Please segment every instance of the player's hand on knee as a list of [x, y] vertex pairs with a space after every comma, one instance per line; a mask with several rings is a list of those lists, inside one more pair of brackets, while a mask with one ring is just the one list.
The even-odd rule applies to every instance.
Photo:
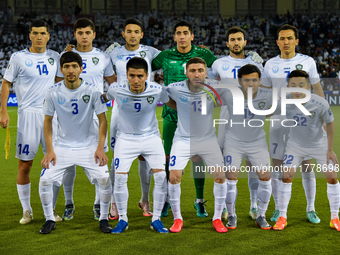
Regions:
[[0, 120], [0, 124], [2, 128], [7, 128], [9, 126], [9, 122], [10, 120], [8, 115], [7, 112], [3, 114], [1, 114]]
[[99, 166], [103, 166], [107, 164], [108, 160], [108, 159], [104, 151], [105, 150], [99, 150], [97, 149], [95, 153], [95, 163], [97, 164], [99, 160]]
[[41, 162], [41, 166], [44, 168], [49, 169], [49, 164], [52, 163], [53, 167], [56, 163], [56, 154], [53, 152], [47, 152], [45, 156], [44, 157]]
[[335, 164], [339, 164], [336, 154], [335, 155], [334, 151], [327, 151], [327, 166], [330, 162], [330, 158], [334, 163]]
[[73, 49], [74, 47], [75, 49], [75, 45], [69, 44], [68, 44], [64, 50], [65, 51], [72, 51]]

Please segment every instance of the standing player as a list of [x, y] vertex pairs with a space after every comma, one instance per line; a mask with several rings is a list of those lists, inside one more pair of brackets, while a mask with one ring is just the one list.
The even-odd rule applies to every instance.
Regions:
[[[186, 79], [186, 64], [192, 57], [200, 57], [205, 60], [208, 67], [211, 67], [212, 63], [217, 59], [209, 50], [192, 45], [191, 43], [194, 37], [192, 25], [186, 21], [179, 21], [174, 27], [174, 39], [178, 45], [168, 50], [163, 51], [153, 60], [152, 64], [153, 70], [163, 69], [165, 87], [172, 83], [182, 81]], [[164, 105], [162, 114], [163, 120], [163, 138], [166, 157], [166, 170], [168, 173], [169, 158], [172, 142], [177, 125], [177, 112]], [[196, 198], [194, 205], [197, 211], [197, 216], [202, 217], [207, 217], [208, 215], [205, 209], [204, 202], [204, 190], [205, 176], [203, 172], [196, 174], [194, 170], [194, 180], [196, 189]], [[194, 169], [197, 167], [203, 167], [203, 163], [201, 158], [197, 157], [193, 162]], [[167, 202], [162, 213], [162, 217], [168, 215], [169, 204]]]
[[[82, 63], [83, 70], [80, 77], [86, 81], [99, 87], [103, 94], [104, 78], [111, 84], [115, 81], [114, 71], [110, 62], [110, 58], [108, 54], [92, 46], [92, 43], [96, 35], [94, 22], [86, 18], [79, 18], [74, 25], [74, 36], [77, 41], [77, 47], [72, 51], [79, 54], [83, 60], [83, 65]], [[74, 208], [73, 195], [73, 190], [76, 173], [75, 166], [72, 166], [73, 169], [66, 172], [65, 178], [63, 184], [65, 199], [65, 209], [63, 217], [64, 220], [69, 220], [73, 219]], [[99, 184], [95, 182], [96, 194], [93, 210], [95, 219], [98, 220], [100, 216], [100, 207]], [[97, 128], [99, 124], [96, 115], [94, 115], [95, 130], [92, 131], [98, 136]], [[64, 77], [60, 69], [57, 71], [57, 77], [56, 82], [61, 81]], [[108, 152], [107, 142], [105, 142], [105, 152]], [[53, 201], [55, 207], [56, 200], [56, 196]]]
[[[206, 92], [202, 90], [207, 74], [207, 67], [205, 62], [202, 58], [194, 57], [187, 62], [186, 67], [186, 75], [188, 79], [180, 82], [169, 84], [167, 90], [170, 95], [177, 103], [178, 119], [178, 126], [176, 130], [170, 155], [169, 174], [169, 185], [168, 190], [170, 203], [174, 217], [174, 223], [170, 230], [172, 232], [180, 232], [183, 226], [183, 219], [181, 213], [180, 203], [181, 189], [180, 184], [184, 169], [191, 157], [202, 157], [208, 167], [216, 167], [212, 172], [214, 179], [215, 212], [213, 219], [213, 226], [217, 232], [223, 233], [228, 231], [221, 221], [221, 216], [225, 202], [227, 187], [225, 180], [225, 174], [221, 170], [223, 166], [223, 158], [217, 140], [215, 133], [215, 129], [212, 125], [213, 119], [214, 100], [210, 97], [206, 101], [206, 114], [202, 114], [203, 103], [201, 98], [206, 96]], [[218, 83], [213, 80], [206, 81], [209, 85]], [[195, 168], [194, 173], [198, 169], [203, 168]]]
[[160, 220], [161, 213], [165, 200], [167, 186], [166, 181], [166, 174], [164, 170], [165, 156], [158, 127], [158, 122], [155, 113], [157, 102], [172, 103], [163, 87], [156, 83], [147, 81], [148, 73], [148, 64], [143, 58], [135, 57], [128, 61], [126, 67], [128, 80], [120, 83], [115, 83], [110, 86], [108, 93], [104, 96], [107, 100], [111, 100], [115, 99], [119, 110], [119, 115], [124, 117], [119, 119], [118, 125], [117, 140], [115, 147], [114, 161], [115, 171], [114, 195], [119, 215], [119, 221], [116, 227], [112, 231], [112, 233], [122, 233], [128, 226], [127, 210], [128, 196], [127, 180], [131, 165], [134, 159], [140, 155], [144, 157], [152, 170], [154, 178], [153, 207], [153, 214], [151, 222], [151, 227], [160, 233], [167, 233], [168, 231]]
[[[140, 41], [143, 37], [143, 26], [141, 22], [135, 19], [129, 19], [124, 22], [122, 35], [126, 42], [125, 46], [115, 47], [113, 43], [106, 51], [109, 52], [117, 77], [117, 82], [120, 84], [124, 82], [127, 78], [126, 73], [126, 65], [129, 60], [134, 57], [140, 57], [146, 60], [148, 65], [148, 70], [150, 70], [147, 80], [150, 81], [152, 77], [151, 72], [151, 61], [158, 55], [160, 51], [152, 47], [140, 44]], [[142, 196], [138, 206], [143, 210], [143, 216], [152, 216], [151, 210], [150, 210], [149, 195], [151, 176], [145, 160], [142, 156], [139, 156], [139, 174], [141, 182]], [[118, 108], [115, 103], [112, 111], [110, 127], [110, 143], [112, 151], [114, 151], [116, 139], [118, 116]], [[111, 207], [109, 219], [118, 219], [117, 210], [114, 201], [114, 196], [112, 195]], [[114, 184], [114, 177], [115, 169], [113, 163], [111, 166], [111, 176], [112, 184]]]
[[[277, 32], [277, 44], [281, 52], [279, 56], [273, 58], [266, 62], [261, 82], [264, 87], [277, 87], [279, 96], [281, 93], [280, 88], [287, 86], [287, 76], [294, 70], [305, 70], [309, 75], [311, 84], [315, 94], [324, 97], [324, 95], [320, 84], [320, 80], [314, 59], [308, 56], [296, 53], [295, 48], [299, 41], [299, 36], [298, 29], [295, 27], [287, 24], [280, 27]], [[286, 148], [286, 140], [288, 137], [289, 129], [285, 128], [280, 125], [280, 122], [275, 122], [270, 129], [270, 155], [273, 161], [273, 168], [279, 168], [283, 165], [285, 146]], [[302, 174], [303, 188], [304, 186], [307, 203], [307, 217], [310, 222], [315, 223], [319, 223], [320, 221], [315, 211], [314, 205], [316, 189], [316, 182], [314, 172], [308, 172], [307, 165], [312, 162], [309, 161], [308, 164], [303, 164]], [[283, 172], [275, 171], [272, 174], [272, 192], [275, 203], [275, 210], [270, 220], [276, 222], [279, 216], [279, 185], [282, 173]], [[281, 116], [273, 116], [274, 119], [285, 118], [285, 116]]]
[[[244, 30], [239, 27], [232, 27], [227, 31], [226, 36], [227, 41], [226, 44], [230, 50], [230, 55], [226, 57], [221, 58], [215, 61], [212, 66], [211, 70], [208, 74], [208, 78], [215, 78], [220, 77], [223, 83], [228, 84], [232, 84], [236, 86], [240, 86], [238, 82], [238, 72], [242, 66], [248, 64], [252, 64], [257, 66], [262, 74], [263, 70], [262, 61], [258, 61], [256, 64], [250, 55], [246, 56], [244, 52], [244, 48], [247, 44], [247, 40], [245, 40], [246, 34]], [[258, 212], [257, 200], [258, 177], [256, 173], [251, 170], [248, 174], [248, 185], [250, 193], [250, 198], [251, 202], [249, 214], [252, 219], [255, 220], [257, 216]], [[225, 140], [226, 125], [219, 125], [218, 134], [218, 141], [223, 153], [224, 142]], [[229, 115], [228, 108], [226, 105], [221, 107], [220, 118], [221, 119], [229, 120]], [[250, 166], [249, 162], [247, 160], [247, 165]], [[221, 218], [225, 218], [223, 214]]]
[[270, 166], [270, 157], [268, 151], [268, 146], [266, 140], [266, 134], [263, 129], [263, 124], [267, 115], [256, 115], [250, 110], [248, 99], [248, 89], [252, 87], [252, 105], [257, 110], [268, 110], [272, 105], [272, 90], [262, 88], [258, 89], [260, 84], [261, 72], [255, 65], [247, 64], [240, 68], [238, 75], [238, 79], [244, 99], [245, 106], [244, 111], [244, 115], [233, 115], [235, 104], [232, 93], [228, 91], [222, 95], [223, 100], [227, 105], [230, 116], [228, 124], [228, 129], [225, 134], [224, 157], [227, 168], [227, 188], [228, 188], [226, 201], [229, 215], [228, 220], [227, 227], [231, 229], [236, 229], [237, 225], [237, 217], [235, 212], [236, 192], [236, 188], [238, 176], [243, 157], [247, 157], [255, 171], [253, 172], [259, 176], [257, 194], [259, 201], [259, 209], [256, 218], [256, 224], [263, 229], [267, 230], [272, 227], [267, 223], [265, 215], [271, 195], [271, 186], [269, 166]]
[[[285, 158], [287, 159], [284, 163], [285, 168], [279, 190], [280, 212], [280, 217], [274, 226], [274, 230], [283, 230], [287, 225], [287, 210], [291, 196], [293, 179], [296, 171], [301, 164], [304, 158], [313, 158], [317, 161], [316, 169], [324, 172], [327, 183], [327, 194], [330, 206], [331, 216], [330, 227], [340, 231], [340, 224], [338, 216], [339, 211], [340, 189], [337, 177], [337, 173], [339, 169], [339, 162], [333, 150], [334, 134], [335, 136], [334, 116], [327, 101], [323, 98], [313, 93], [310, 99], [303, 105], [312, 115], [304, 115], [296, 105], [287, 105], [288, 119], [292, 119], [296, 124], [290, 131], [285, 152]], [[309, 74], [302, 70], [293, 70], [288, 77], [288, 87], [310, 90]], [[306, 97], [306, 94], [293, 92], [291, 95], [292, 99], [301, 99]], [[326, 122], [326, 133], [323, 127]]]
[[0, 121], [1, 127], [6, 128], [9, 124], [10, 120], [7, 111], [7, 104], [11, 83], [16, 79], [16, 84], [15, 88], [18, 101], [18, 105], [17, 143], [16, 156], [19, 160], [17, 182], [17, 188], [20, 201], [23, 208], [23, 217], [20, 221], [20, 225], [30, 223], [33, 218], [33, 214], [30, 202], [30, 197], [31, 185], [29, 176], [32, 165], [40, 144], [42, 145], [44, 152], [46, 152], [45, 143], [43, 135], [43, 122], [44, 116], [42, 111], [45, 94], [49, 86], [53, 86], [59, 60], [59, 53], [45, 48], [50, 37], [49, 30], [49, 26], [44, 21], [38, 20], [31, 23], [29, 37], [32, 43], [31, 47], [15, 53], [12, 55], [4, 77], [1, 92], [1, 117]]
[[[105, 114], [107, 108], [103, 97], [98, 86], [84, 81], [84, 80], [78, 77], [83, 70], [83, 61], [79, 54], [72, 52], [67, 52], [61, 56], [60, 61], [61, 71], [66, 79], [50, 87], [46, 94], [44, 109], [45, 118], [44, 123], [44, 134], [46, 142], [47, 152], [41, 163], [43, 168], [40, 179], [39, 188], [39, 192], [46, 220], [46, 222], [40, 230], [40, 234], [48, 234], [57, 227], [56, 226], [53, 215], [52, 183], [57, 182], [61, 185], [65, 173], [70, 166], [77, 165], [83, 167], [91, 183], [98, 183], [101, 207], [100, 224], [100, 229], [105, 233], [110, 233], [112, 229], [109, 225], [107, 212], [109, 208], [111, 189], [107, 164], [108, 160], [104, 151], [104, 146], [107, 129], [107, 122]], [[54, 145], [52, 142], [52, 120], [55, 113], [58, 115], [58, 130]], [[98, 117], [99, 123], [99, 140], [93, 132], [93, 116], [94, 112]], [[73, 167], [69, 170], [73, 171]]]

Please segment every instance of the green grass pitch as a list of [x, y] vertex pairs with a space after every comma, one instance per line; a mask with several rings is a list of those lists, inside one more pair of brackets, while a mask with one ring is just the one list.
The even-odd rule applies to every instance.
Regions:
[[[195, 192], [193, 180], [190, 176], [188, 166], [183, 177], [181, 185], [182, 190], [181, 201], [184, 227], [181, 233], [163, 235], [150, 230], [150, 218], [142, 216], [142, 212], [137, 206], [141, 195], [137, 160], [132, 166], [128, 180], [129, 196], [128, 212], [129, 222], [129, 229], [120, 235], [105, 234], [101, 233], [98, 222], [93, 219], [92, 207], [94, 200], [94, 186], [91, 186], [82, 169], [77, 168], [77, 177], [75, 182], [74, 199], [76, 208], [74, 219], [68, 222], [57, 223], [57, 229], [48, 235], [40, 235], [39, 230], [45, 221], [38, 191], [38, 186], [41, 169], [40, 164], [43, 154], [40, 150], [35, 160], [30, 174], [32, 186], [31, 195], [31, 202], [34, 213], [33, 223], [21, 226], [18, 222], [22, 216], [22, 210], [16, 190], [17, 162], [15, 155], [17, 107], [9, 107], [11, 142], [10, 158], [6, 161], [4, 145], [6, 136], [5, 130], [0, 130], [0, 161], [1, 171], [0, 185], [1, 189], [0, 202], [0, 254], [141, 254], [268, 254], [327, 253], [331, 254], [336, 253], [340, 233], [329, 227], [330, 216], [325, 179], [321, 176], [317, 180], [316, 209], [321, 220], [320, 224], [309, 224], [306, 217], [306, 204], [304, 192], [300, 177], [294, 180], [292, 196], [288, 211], [288, 226], [284, 231], [262, 230], [258, 228], [248, 215], [250, 203], [247, 182], [247, 178], [240, 178], [238, 184], [238, 196], [236, 207], [238, 218], [238, 226], [236, 230], [230, 230], [224, 234], [217, 233], [212, 227], [211, 219], [213, 215], [214, 202], [213, 197], [213, 182], [211, 178], [206, 179], [205, 194], [209, 216], [205, 218], [198, 218], [193, 207]], [[64, 196], [61, 188], [58, 200], [56, 210], [59, 215], [63, 215], [64, 205]], [[334, 149], [336, 154], [340, 155], [340, 132], [336, 131]], [[332, 107], [336, 122], [336, 128], [340, 128], [340, 107]], [[169, 216], [162, 219], [166, 227], [170, 227], [173, 222], [171, 210]], [[274, 209], [274, 203], [271, 199], [266, 217], [269, 219]], [[157, 108], [157, 117], [161, 121], [161, 108]], [[111, 163], [112, 153], [108, 152], [108, 156]], [[111, 225], [115, 227], [116, 221], [111, 221]], [[149, 197], [152, 202], [152, 190]], [[109, 120], [111, 111], [107, 113]]]

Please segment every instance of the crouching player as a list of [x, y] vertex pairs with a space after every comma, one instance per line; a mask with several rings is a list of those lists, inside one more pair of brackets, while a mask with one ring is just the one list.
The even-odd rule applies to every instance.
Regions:
[[119, 221], [116, 227], [112, 231], [112, 233], [120, 233], [128, 228], [127, 208], [128, 198], [128, 190], [127, 183], [129, 171], [132, 163], [134, 159], [141, 155], [143, 156], [153, 172], [154, 179], [153, 208], [153, 214], [151, 224], [151, 228], [160, 233], [167, 233], [168, 231], [160, 220], [161, 212], [164, 205], [167, 187], [165, 168], [165, 155], [158, 127], [158, 122], [155, 114], [157, 102], [161, 101], [171, 107], [175, 107], [175, 102], [169, 99], [168, 94], [162, 86], [153, 82], [146, 82], [148, 75], [148, 64], [143, 58], [135, 57], [129, 60], [126, 65], [127, 73], [127, 80], [120, 83], [113, 83], [104, 97], [108, 100], [114, 99], [118, 106], [120, 118], [118, 122], [118, 131], [114, 154], [115, 173], [114, 184], [114, 194], [119, 216]]
[[[266, 110], [270, 108], [272, 104], [272, 91], [269, 89], [259, 88], [261, 73], [257, 66], [247, 64], [240, 68], [238, 74], [238, 79], [242, 92], [242, 98], [238, 99], [233, 99], [232, 93], [228, 90], [221, 95], [223, 102], [227, 105], [230, 116], [228, 126], [228, 130], [225, 134], [224, 159], [227, 170], [227, 191], [226, 200], [227, 208], [229, 213], [228, 218], [227, 228], [232, 229], [236, 229], [237, 225], [237, 216], [233, 205], [236, 201], [237, 191], [236, 185], [241, 164], [244, 156], [249, 161], [259, 177], [259, 184], [257, 192], [257, 196], [259, 201], [258, 213], [256, 219], [256, 225], [265, 230], [271, 229], [271, 226], [267, 223], [265, 215], [271, 195], [271, 186], [269, 166], [270, 166], [270, 158], [266, 141], [266, 134], [262, 127], [265, 120], [266, 115], [256, 115], [249, 109], [248, 94], [248, 89], [252, 88], [252, 105], [257, 110]], [[245, 107], [244, 110], [244, 115], [233, 115], [233, 108], [237, 100], [241, 100], [244, 98]]]
[[[280, 194], [279, 198], [280, 216], [273, 228], [275, 230], [283, 230], [287, 225], [287, 209], [291, 197], [292, 183], [295, 173], [304, 158], [314, 158], [317, 162], [317, 169], [322, 170], [325, 175], [327, 183], [327, 194], [330, 206], [331, 214], [331, 218], [330, 227], [340, 231], [340, 223], [338, 218], [340, 194], [339, 183], [337, 177], [337, 173], [339, 169], [338, 160], [333, 150], [333, 142], [335, 133], [334, 118], [333, 114], [327, 101], [323, 98], [313, 93], [310, 99], [303, 105], [312, 115], [304, 115], [296, 105], [291, 104], [287, 105], [287, 112], [291, 114], [286, 117], [295, 121], [295, 126], [290, 128], [289, 136], [285, 153], [284, 169], [282, 181], [279, 187]], [[299, 70], [293, 70], [288, 77], [288, 87], [297, 88], [310, 89], [309, 75], [305, 71]], [[292, 99], [301, 99], [306, 97], [305, 93], [291, 93]], [[326, 122], [326, 131], [323, 129]], [[294, 123], [288, 123], [293, 125]]]
[[[204, 60], [195, 56], [189, 60], [186, 65], [186, 75], [188, 79], [181, 82], [173, 83], [167, 86], [167, 90], [170, 95], [177, 104], [178, 122], [178, 126], [176, 130], [170, 155], [169, 172], [169, 181], [168, 192], [171, 206], [174, 217], [174, 223], [170, 230], [172, 232], [180, 232], [183, 226], [183, 219], [181, 213], [180, 203], [181, 187], [180, 189], [181, 178], [185, 167], [190, 159], [195, 160], [193, 157], [198, 156], [202, 157], [208, 167], [214, 166], [213, 174], [214, 182], [215, 210], [213, 220], [213, 226], [217, 232], [227, 232], [227, 228], [223, 224], [221, 220], [221, 216], [225, 202], [226, 190], [227, 189], [224, 174], [222, 170], [223, 164], [223, 158], [218, 144], [213, 125], [213, 116], [214, 100], [209, 96], [206, 101], [206, 114], [202, 114], [203, 105], [202, 100], [207, 94], [201, 89], [205, 89], [203, 83], [207, 74], [207, 66]], [[206, 80], [208, 84], [216, 83], [216, 81], [210, 80]]]
[[[39, 232], [43, 234], [48, 234], [56, 228], [55, 220], [53, 215], [52, 196], [52, 186], [56, 181], [60, 186], [67, 168], [75, 165], [82, 166], [92, 184], [99, 183], [99, 188], [101, 213], [99, 218], [101, 231], [108, 234], [112, 230], [108, 223], [108, 214], [111, 189], [107, 164], [108, 160], [104, 152], [104, 145], [107, 129], [107, 122], [105, 114], [107, 108], [104, 100], [97, 86], [93, 84], [89, 84], [79, 77], [83, 70], [82, 63], [82, 59], [79, 54], [72, 52], [67, 52], [60, 57], [60, 69], [66, 79], [50, 87], [47, 92], [44, 105], [44, 112], [45, 116], [44, 125], [44, 132], [47, 148], [47, 153], [41, 162], [43, 168], [40, 179], [39, 188], [39, 192], [44, 212], [46, 218], [46, 222]], [[58, 127], [56, 139], [54, 146], [52, 144], [52, 121], [55, 111], [58, 117]], [[94, 112], [99, 120], [99, 137], [98, 146], [95, 146], [96, 142], [96, 135], [92, 132], [93, 118]]]

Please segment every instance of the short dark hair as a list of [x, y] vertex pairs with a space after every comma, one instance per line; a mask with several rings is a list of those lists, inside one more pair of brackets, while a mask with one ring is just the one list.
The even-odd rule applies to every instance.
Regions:
[[82, 59], [80, 55], [78, 53], [74, 52], [65, 52], [65, 53], [61, 55], [60, 60], [60, 67], [63, 67], [63, 64], [67, 63], [74, 62], [78, 63], [81, 68], [82, 66]]
[[126, 67], [127, 72], [130, 69], [128, 68], [138, 69], [142, 69], [146, 72], [144, 73], [148, 73], [148, 65], [145, 59], [144, 59], [140, 57], [133, 57], [127, 62]]
[[203, 58], [198, 57], [194, 57], [192, 58], [188, 61], [186, 65], [186, 69], [188, 69], [189, 65], [194, 64], [204, 64], [205, 66], [205, 68], [207, 68], [207, 64], [206, 64], [205, 60], [201, 59]]
[[174, 34], [176, 33], [176, 29], [179, 27], [184, 26], [188, 27], [189, 30], [192, 35], [193, 31], [193, 28], [191, 24], [187, 21], [183, 20], [184, 21], [179, 21], [179, 22], [175, 24], [174, 29]]
[[309, 74], [306, 72], [302, 70], [293, 70], [288, 76], [288, 82], [289, 82], [291, 78], [299, 77], [303, 77], [306, 78], [306, 79], [309, 84]]
[[31, 23], [29, 29], [31, 33], [33, 27], [46, 27], [47, 32], [51, 31], [50, 30], [49, 26], [45, 21], [41, 20], [36, 20], [32, 22]]
[[283, 30], [292, 30], [294, 31], [295, 39], [299, 39], [299, 33], [298, 29], [294, 26], [287, 24], [285, 24], [281, 26], [277, 31], [277, 38], [279, 38], [279, 32]]
[[127, 25], [134, 24], [134, 25], [138, 25], [143, 33], [143, 26], [142, 24], [139, 20], [135, 19], [131, 19], [133, 18], [129, 19], [128, 19], [124, 22], [123, 27], [123, 31], [125, 31]]
[[78, 18], [74, 24], [74, 32], [76, 32], [76, 30], [81, 28], [85, 28], [89, 26], [90, 26], [94, 33], [95, 31], [95, 26], [91, 19], [85, 18], [79, 18], [79, 20]]
[[246, 34], [245, 30], [242, 29], [242, 28], [235, 26], [233, 27], [232, 27], [229, 29], [228, 30], [226, 34], [226, 38], [228, 42], [229, 38], [229, 36], [230, 34], [234, 34], [239, 32], [243, 33], [244, 39], [246, 38]]
[[248, 64], [243, 66], [239, 69], [238, 74], [238, 79], [242, 79], [242, 76], [245, 75], [251, 74], [254, 73], [258, 73], [260, 79], [261, 77], [261, 72], [257, 66], [250, 64]]

